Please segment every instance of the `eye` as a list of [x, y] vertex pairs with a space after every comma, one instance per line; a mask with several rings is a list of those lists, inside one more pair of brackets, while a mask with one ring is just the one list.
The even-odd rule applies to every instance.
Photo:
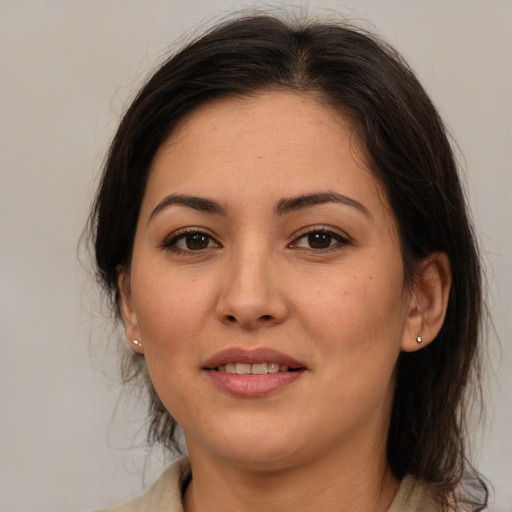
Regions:
[[311, 233], [306, 236], [301, 237], [306, 240], [309, 247], [315, 249], [324, 249], [330, 247], [333, 242], [335, 242], [334, 238], [331, 234], [324, 232], [314, 232], [316, 233]]
[[162, 244], [162, 248], [173, 250], [176, 252], [196, 252], [212, 248], [220, 247], [220, 244], [210, 235], [202, 231], [190, 230], [181, 230], [177, 233], [174, 233]]
[[315, 251], [319, 251], [331, 249], [340, 246], [346, 245], [350, 243], [347, 237], [326, 228], [313, 228], [296, 238], [289, 246], [303, 249], [307, 249]]

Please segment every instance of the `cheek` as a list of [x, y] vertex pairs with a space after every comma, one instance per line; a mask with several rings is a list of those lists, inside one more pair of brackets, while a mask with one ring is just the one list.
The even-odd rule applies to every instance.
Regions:
[[199, 285], [197, 280], [157, 275], [154, 279], [147, 273], [141, 283], [134, 282], [133, 294], [137, 307], [137, 316], [142, 340], [144, 344], [145, 360], [151, 380], [156, 391], [165, 406], [178, 421], [189, 416], [198, 405], [193, 394], [186, 391], [192, 389], [197, 375], [195, 371], [199, 367], [198, 352], [198, 342], [202, 337], [205, 324], [210, 315], [214, 296], [212, 289], [203, 282]]
[[[359, 277], [338, 278], [328, 290], [315, 290], [316, 302], [303, 302], [300, 314], [303, 324], [317, 348], [317, 354], [321, 354], [317, 367], [321, 369], [322, 387], [329, 398], [322, 413], [333, 417], [333, 424], [343, 424], [346, 420], [347, 411], [351, 411], [353, 424], [360, 426], [378, 410], [387, 405], [394, 388], [393, 373], [400, 350], [400, 344], [404, 322], [402, 311], [402, 292], [399, 279], [377, 278], [371, 273], [353, 273]], [[329, 410], [333, 402], [340, 405], [336, 410]]]
[[186, 279], [178, 274], [172, 275], [167, 272], [144, 273], [144, 279], [134, 281], [132, 288], [132, 294], [134, 298], [141, 337], [144, 341], [145, 351], [149, 357], [153, 356], [157, 358], [165, 357], [166, 364], [172, 363], [181, 353], [190, 351], [202, 330], [205, 323], [211, 314], [215, 295], [211, 283], [191, 277]]
[[379, 365], [392, 371], [398, 355], [405, 320], [401, 282], [401, 273], [378, 273], [353, 269], [339, 274], [333, 274], [320, 286], [318, 280], [311, 293], [297, 304], [297, 315], [302, 326], [321, 349], [323, 364], [329, 366], [332, 372], [344, 378], [350, 375], [349, 381], [360, 381], [353, 375], [358, 372], [371, 380], [373, 370], [378, 371]]
[[307, 318], [310, 325], [324, 333], [349, 332], [359, 333], [370, 332], [375, 336], [377, 332], [402, 323], [403, 319], [403, 305], [402, 290], [399, 279], [376, 277], [370, 272], [347, 271], [340, 275], [332, 274], [322, 283], [310, 283], [312, 290], [308, 295], [298, 302], [298, 306], [301, 311], [300, 316]]

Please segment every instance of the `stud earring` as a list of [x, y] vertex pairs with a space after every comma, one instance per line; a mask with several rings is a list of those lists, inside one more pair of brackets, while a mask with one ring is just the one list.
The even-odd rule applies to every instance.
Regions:
[[[425, 320], [424, 314], [420, 308], [417, 298], [416, 299], [416, 304], [417, 312], [420, 314], [421, 318], [421, 329], [423, 329], [424, 328]], [[419, 334], [416, 338], [416, 341], [419, 346], [423, 341], [422, 337]]]
[[135, 339], [132, 341], [133, 345], [134, 345], [140, 348], [142, 348], [142, 344], [139, 340]]

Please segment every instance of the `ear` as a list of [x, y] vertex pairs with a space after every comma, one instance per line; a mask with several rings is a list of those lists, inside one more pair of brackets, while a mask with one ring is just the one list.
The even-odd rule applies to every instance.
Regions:
[[452, 279], [450, 263], [446, 254], [439, 252], [433, 254], [421, 261], [418, 265], [414, 284], [412, 288], [408, 306], [408, 311], [401, 346], [402, 351], [410, 352], [418, 350], [432, 342], [439, 332], [443, 324], [446, 313]]
[[136, 312], [133, 303], [131, 292], [130, 275], [129, 270], [123, 267], [118, 267], [118, 273], [117, 280], [119, 293], [120, 307], [123, 320], [124, 328], [127, 341], [131, 348], [136, 352], [142, 354], [143, 350], [141, 342], [134, 344], [134, 340], [140, 340], [140, 334]]

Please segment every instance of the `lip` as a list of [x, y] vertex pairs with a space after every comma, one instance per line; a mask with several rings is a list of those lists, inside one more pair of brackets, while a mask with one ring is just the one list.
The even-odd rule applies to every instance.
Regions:
[[[287, 355], [270, 348], [263, 348], [252, 350], [237, 348], [232, 348], [219, 352], [205, 362], [202, 369], [220, 390], [231, 395], [242, 397], [261, 397], [277, 391], [282, 388], [291, 384], [301, 378], [307, 372], [307, 367], [302, 363]], [[271, 373], [260, 375], [246, 375], [229, 373], [216, 370], [218, 366], [235, 362], [251, 364], [262, 362], [273, 362], [287, 366], [296, 371]]]
[[221, 365], [237, 362], [251, 364], [262, 362], [274, 362], [294, 369], [301, 368], [307, 369], [306, 365], [285, 354], [270, 348], [261, 348], [252, 350], [248, 350], [240, 348], [231, 348], [218, 352], [203, 364], [203, 369], [208, 370], [212, 370]]

